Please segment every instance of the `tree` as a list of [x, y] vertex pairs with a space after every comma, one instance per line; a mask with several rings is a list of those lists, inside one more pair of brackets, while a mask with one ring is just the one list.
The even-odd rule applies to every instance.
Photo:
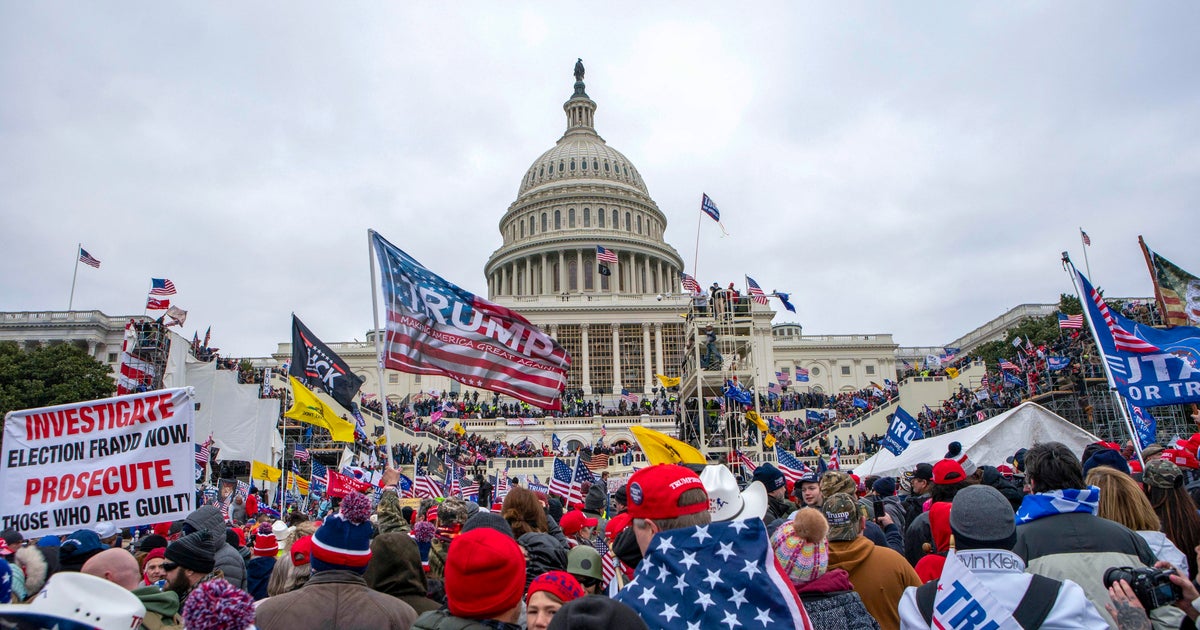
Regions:
[[15, 342], [0, 342], [0, 415], [12, 411], [105, 398], [115, 394], [115, 385], [110, 367], [96, 360], [75, 345], [66, 343], [43, 346], [27, 351], [20, 349]]

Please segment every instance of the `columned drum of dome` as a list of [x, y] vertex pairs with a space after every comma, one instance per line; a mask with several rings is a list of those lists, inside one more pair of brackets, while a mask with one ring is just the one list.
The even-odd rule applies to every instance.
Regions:
[[[666, 217], [650, 196], [642, 176], [628, 158], [607, 144], [594, 128], [596, 104], [586, 93], [584, 82], [578, 80], [571, 97], [563, 106], [568, 128], [555, 145], [536, 159], [522, 178], [517, 197], [499, 222], [503, 244], [490, 258], [485, 269], [490, 298], [535, 298], [540, 296], [585, 295], [653, 295], [678, 292], [683, 261], [677, 251], [665, 242]], [[615, 252], [619, 260], [602, 269], [596, 258], [597, 244]]]

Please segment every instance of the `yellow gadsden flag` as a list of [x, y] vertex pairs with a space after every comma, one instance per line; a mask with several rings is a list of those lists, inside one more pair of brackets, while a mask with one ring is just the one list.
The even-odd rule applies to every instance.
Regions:
[[282, 474], [282, 470], [263, 463], [258, 461], [252, 461], [251, 470], [251, 478], [275, 483], [280, 481]]
[[762, 433], [769, 433], [769, 428], [766, 422], [756, 411], [750, 410], [745, 413], [745, 419], [755, 425]]
[[700, 451], [686, 443], [657, 431], [634, 425], [629, 428], [651, 464], [669, 463], [676, 464], [688, 464], [707, 465], [707, 461]]
[[666, 388], [675, 387], [681, 384], [681, 377], [670, 377], [660, 374], [655, 374], [656, 377], [662, 385], [662, 386]]
[[294, 377], [288, 376], [293, 390], [294, 404], [283, 416], [302, 422], [328, 428], [334, 442], [354, 443], [354, 426], [352, 422], [342, 419], [334, 411]]
[[466, 434], [466, 430], [461, 423], [456, 421], [452, 428], [458, 436], [462, 436]]
[[959, 374], [959, 369], [952, 367], [947, 367], [946, 370], [946, 374], [952, 379], [956, 378]]

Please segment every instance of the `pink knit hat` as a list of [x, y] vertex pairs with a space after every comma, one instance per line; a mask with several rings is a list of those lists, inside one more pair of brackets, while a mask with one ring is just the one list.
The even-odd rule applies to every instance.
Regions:
[[[829, 559], [828, 544], [823, 535], [818, 542], [812, 542], [797, 534], [792, 523], [783, 523], [772, 537], [772, 543], [776, 556], [784, 573], [794, 585], [802, 585], [812, 581], [827, 572]], [[801, 510], [815, 512], [816, 510]]]

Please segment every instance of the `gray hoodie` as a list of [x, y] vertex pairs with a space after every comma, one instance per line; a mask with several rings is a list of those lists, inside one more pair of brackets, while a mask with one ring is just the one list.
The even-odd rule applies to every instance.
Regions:
[[207, 531], [213, 536], [215, 568], [222, 571], [225, 579], [238, 588], [246, 590], [247, 586], [245, 561], [237, 550], [226, 542], [225, 536], [226, 526], [220, 511], [217, 507], [210, 505], [205, 505], [192, 512], [184, 520], [185, 525], [189, 526], [196, 531]]

